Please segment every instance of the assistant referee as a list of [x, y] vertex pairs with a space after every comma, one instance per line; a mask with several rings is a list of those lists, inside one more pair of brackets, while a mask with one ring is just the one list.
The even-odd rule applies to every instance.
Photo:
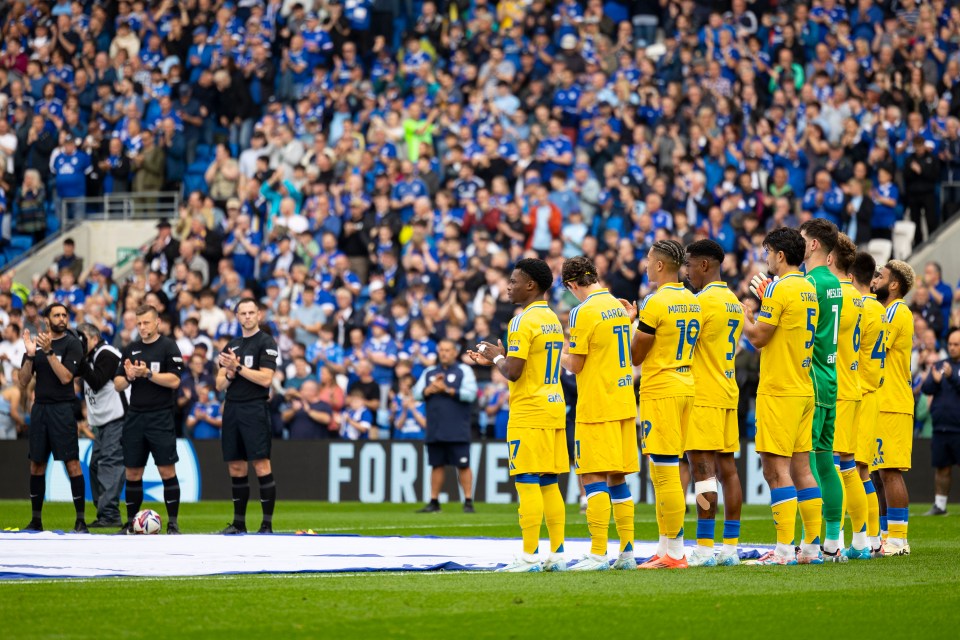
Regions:
[[25, 351], [19, 377], [22, 395], [26, 395], [31, 377], [36, 374], [35, 396], [29, 430], [30, 495], [33, 516], [24, 531], [43, 531], [41, 515], [45, 491], [45, 473], [50, 454], [64, 462], [70, 479], [71, 492], [76, 512], [75, 533], [88, 533], [84, 512], [85, 484], [80, 463], [76, 416], [74, 412], [75, 394], [73, 380], [84, 354], [80, 340], [67, 332], [69, 316], [67, 308], [61, 303], [52, 303], [44, 312], [49, 331], [41, 331], [33, 340], [28, 329], [23, 332]]
[[114, 379], [116, 390], [122, 393], [127, 387], [131, 387], [130, 401], [123, 428], [122, 441], [126, 483], [126, 502], [127, 520], [119, 534], [133, 534], [132, 521], [142, 504], [144, 496], [142, 477], [148, 458], [151, 453], [162, 480], [168, 519], [167, 534], [180, 534], [177, 520], [180, 500], [180, 488], [174, 466], [178, 459], [174, 418], [176, 391], [180, 385], [183, 363], [182, 355], [175, 341], [158, 333], [159, 319], [157, 310], [146, 304], [136, 309], [137, 328], [140, 338], [123, 349], [121, 364]]
[[276, 487], [270, 462], [272, 426], [268, 403], [269, 389], [277, 366], [278, 348], [274, 338], [259, 328], [259, 304], [253, 298], [243, 298], [236, 304], [235, 313], [242, 330], [242, 337], [232, 339], [219, 357], [220, 368], [215, 385], [219, 392], [226, 390], [221, 438], [223, 454], [231, 478], [234, 510], [233, 521], [220, 533], [230, 535], [246, 533], [246, 510], [250, 494], [248, 478], [248, 462], [252, 463], [258, 479], [263, 519], [258, 533], [273, 533], [272, 520], [276, 499]]

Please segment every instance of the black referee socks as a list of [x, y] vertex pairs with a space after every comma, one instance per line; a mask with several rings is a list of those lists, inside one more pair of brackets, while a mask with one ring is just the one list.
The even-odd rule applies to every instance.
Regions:
[[32, 509], [32, 519], [38, 521], [41, 519], [41, 515], [45, 492], [45, 475], [31, 475], [29, 484], [31, 505]]
[[276, 487], [272, 473], [258, 477], [260, 488], [260, 498], [263, 514], [263, 524], [272, 524], [272, 520], [276, 499]]
[[127, 516], [127, 522], [131, 523], [136, 515], [140, 510], [143, 500], [143, 481], [142, 480], [126, 480], [125, 501]]
[[164, 492], [164, 499], [166, 506], [168, 521], [168, 526], [176, 526], [177, 522], [181, 493], [178, 479], [175, 474], [173, 477], [163, 480]]
[[250, 486], [247, 477], [231, 477], [232, 485], [232, 495], [234, 511], [233, 524], [245, 526], [245, 516], [250, 494]]
[[85, 486], [84, 475], [70, 476], [71, 493], [76, 513], [76, 519], [79, 521], [85, 521]]

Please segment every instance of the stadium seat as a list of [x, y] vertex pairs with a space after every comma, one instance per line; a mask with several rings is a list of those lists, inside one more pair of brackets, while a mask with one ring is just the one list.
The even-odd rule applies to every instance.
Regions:
[[28, 250], [33, 244], [33, 239], [30, 235], [15, 234], [11, 236], [10, 247], [21, 252]]
[[196, 157], [198, 162], [210, 158], [214, 155], [214, 151], [212, 146], [207, 144], [198, 144], [196, 150]]
[[913, 246], [916, 230], [916, 222], [905, 220], [895, 222], [893, 229], [892, 252], [894, 259], [901, 260], [905, 260], [912, 254]]
[[892, 241], [884, 239], [872, 239], [868, 244], [867, 250], [874, 258], [878, 264], [884, 264], [890, 259], [893, 249], [893, 245]]

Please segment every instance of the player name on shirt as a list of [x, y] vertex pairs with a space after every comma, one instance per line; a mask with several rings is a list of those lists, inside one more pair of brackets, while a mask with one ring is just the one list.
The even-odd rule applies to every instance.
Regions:
[[667, 308], [668, 313], [673, 314], [700, 313], [701, 309], [699, 304], [676, 304], [672, 305], [668, 305]]
[[624, 308], [621, 306], [615, 308], [609, 309], [601, 312], [601, 320], [604, 321], [614, 319], [627, 317]]

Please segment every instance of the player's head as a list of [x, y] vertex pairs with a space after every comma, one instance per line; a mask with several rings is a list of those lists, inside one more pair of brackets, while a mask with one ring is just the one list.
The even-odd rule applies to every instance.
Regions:
[[890, 300], [894, 300], [905, 297], [913, 287], [916, 277], [913, 268], [905, 262], [900, 260], [890, 260], [880, 271], [876, 284], [876, 292], [878, 301], [885, 304]]
[[828, 255], [832, 252], [838, 241], [839, 232], [837, 226], [830, 221], [820, 218], [814, 218], [803, 223], [800, 227], [800, 232], [805, 242], [804, 262], [814, 257], [819, 257], [821, 261], [825, 261]]
[[553, 274], [547, 263], [541, 259], [528, 258], [518, 261], [508, 280], [508, 296], [512, 303], [519, 304], [528, 304], [533, 301], [542, 299], [544, 294], [549, 290], [553, 283]]
[[442, 339], [437, 346], [438, 359], [440, 363], [445, 366], [449, 366], [455, 363], [459, 354], [459, 345], [454, 341], [450, 339]]
[[850, 269], [850, 273], [852, 277], [854, 285], [859, 289], [869, 289], [871, 281], [873, 280], [876, 273], [876, 261], [870, 253], [863, 251], [859, 251], [856, 255]]
[[659, 240], [652, 245], [647, 256], [647, 274], [649, 283], [659, 285], [677, 281], [680, 267], [684, 264], [685, 252], [679, 242], [672, 240]]
[[720, 268], [725, 256], [724, 250], [715, 240], [704, 239], [692, 243], [687, 246], [685, 264], [687, 277], [694, 289], [699, 290], [711, 282], [719, 279]]
[[235, 315], [242, 328], [247, 331], [251, 331], [258, 327], [259, 321], [259, 303], [254, 299], [250, 297], [244, 297], [235, 305]]
[[101, 334], [98, 328], [94, 325], [90, 323], [85, 322], [78, 325], [77, 328], [78, 333], [85, 337], [84, 344], [86, 348], [85, 353], [89, 353], [93, 351], [102, 340]]
[[156, 337], [159, 324], [159, 315], [156, 309], [150, 305], [145, 304], [140, 306], [136, 309], [136, 315], [137, 327], [141, 340], [148, 342], [152, 340]]
[[597, 269], [590, 259], [584, 256], [578, 256], [564, 261], [561, 271], [561, 276], [563, 284], [578, 300], [583, 301], [589, 294], [588, 288], [598, 283]]
[[767, 253], [767, 265], [769, 274], [779, 276], [783, 275], [792, 270], [796, 270], [803, 261], [805, 252], [805, 242], [800, 232], [792, 228], [780, 227], [769, 232], [763, 241], [763, 246]]
[[66, 306], [58, 301], [50, 305], [45, 309], [44, 314], [50, 329], [53, 334], [63, 334], [66, 330], [69, 324], [69, 312]]
[[856, 258], [857, 254], [857, 248], [855, 244], [846, 234], [840, 233], [836, 244], [830, 255], [833, 267], [837, 275], [843, 278], [848, 277], [851, 273], [851, 269]]
[[946, 343], [949, 357], [954, 360], [960, 360], [960, 328], [956, 327], [950, 330], [948, 334]]

